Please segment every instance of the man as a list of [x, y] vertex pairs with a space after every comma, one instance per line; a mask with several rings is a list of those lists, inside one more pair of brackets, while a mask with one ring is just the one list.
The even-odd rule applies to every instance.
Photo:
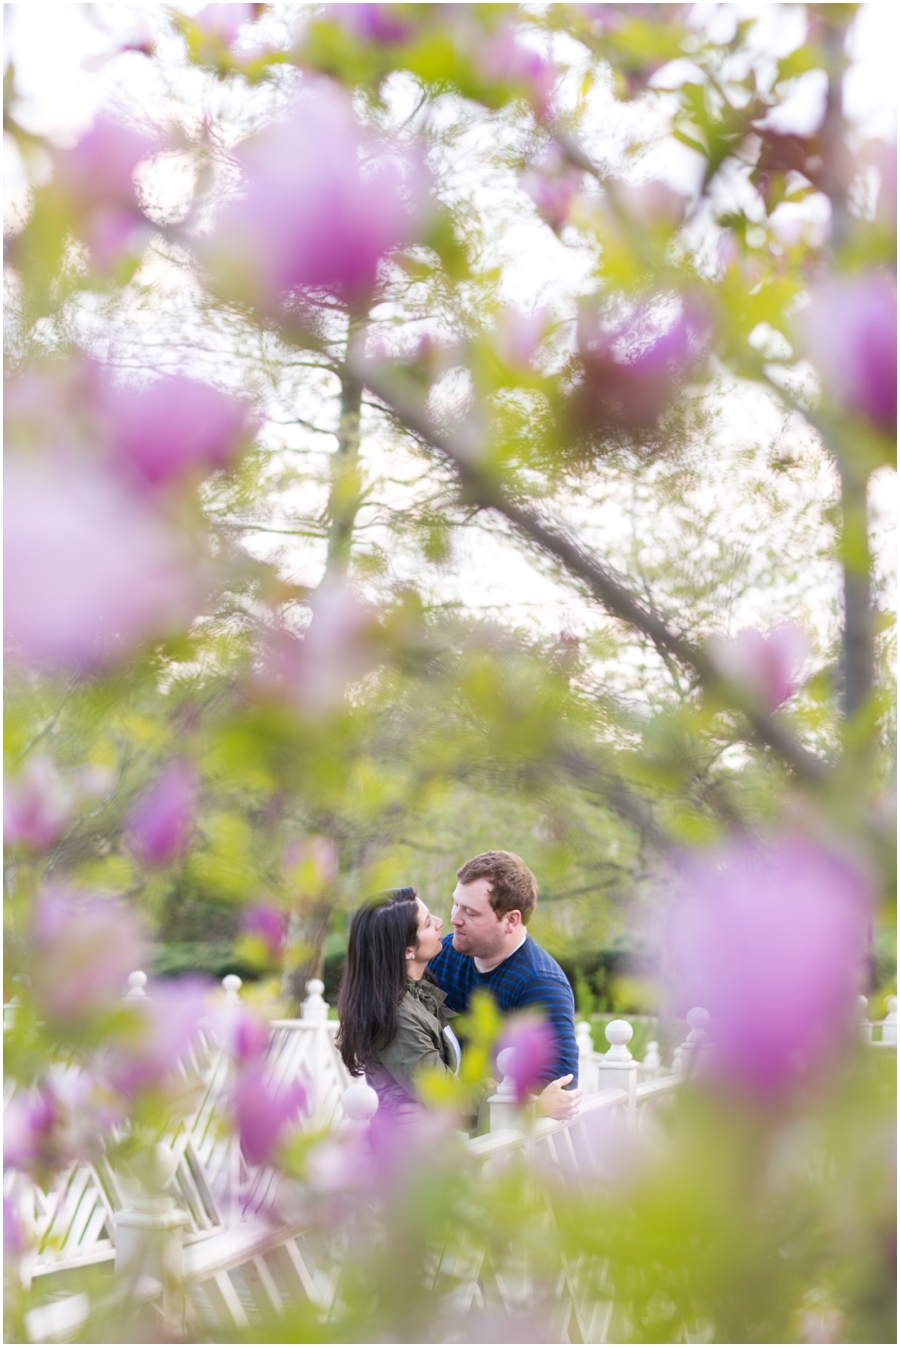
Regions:
[[472, 858], [458, 870], [451, 917], [452, 933], [443, 939], [441, 952], [428, 965], [446, 996], [447, 1007], [455, 1011], [466, 1012], [473, 989], [481, 987], [490, 992], [503, 1014], [531, 1008], [541, 1011], [552, 1027], [556, 1041], [556, 1056], [543, 1078], [560, 1090], [570, 1085], [573, 1114], [577, 1106], [578, 1054], [574, 1031], [574, 998], [570, 985], [558, 963], [529, 936], [526, 927], [536, 905], [538, 890], [535, 878], [521, 857], [507, 851], [491, 851]]

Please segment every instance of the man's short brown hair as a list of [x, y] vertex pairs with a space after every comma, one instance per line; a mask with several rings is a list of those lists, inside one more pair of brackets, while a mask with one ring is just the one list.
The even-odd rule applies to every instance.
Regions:
[[527, 923], [536, 905], [538, 894], [538, 887], [534, 876], [524, 861], [514, 853], [499, 850], [480, 854], [465, 863], [456, 873], [460, 884], [466, 885], [483, 878], [488, 880], [490, 885], [489, 898], [492, 909], [498, 917], [515, 910], [521, 913], [523, 925]]

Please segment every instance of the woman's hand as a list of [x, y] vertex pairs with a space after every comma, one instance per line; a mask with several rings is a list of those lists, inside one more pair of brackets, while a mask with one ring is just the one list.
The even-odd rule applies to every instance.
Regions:
[[581, 1095], [580, 1087], [570, 1091], [564, 1088], [573, 1078], [571, 1073], [549, 1083], [536, 1098], [535, 1103], [538, 1116], [551, 1118], [558, 1121], [570, 1119], [576, 1115], [580, 1107]]

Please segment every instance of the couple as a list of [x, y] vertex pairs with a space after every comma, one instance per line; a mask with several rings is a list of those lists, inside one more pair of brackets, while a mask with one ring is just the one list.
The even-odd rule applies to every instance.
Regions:
[[412, 887], [391, 890], [366, 903], [352, 916], [346, 962], [339, 1000], [339, 1051], [351, 1075], [364, 1074], [379, 1096], [379, 1106], [400, 1117], [421, 1111], [414, 1084], [417, 1072], [428, 1065], [450, 1073], [459, 1069], [459, 1048], [449, 1023], [454, 1015], [468, 1011], [470, 994], [478, 987], [490, 992], [502, 1013], [531, 1009], [539, 1011], [552, 1028], [556, 1052], [544, 1075], [545, 1087], [536, 1098], [539, 1114], [561, 1120], [574, 1115], [580, 1099], [572, 990], [561, 968], [527, 933], [526, 927], [537, 901], [537, 882], [525, 862], [511, 852], [492, 851], [477, 856], [459, 868], [451, 918], [452, 933], [442, 938], [442, 920], [431, 913]]

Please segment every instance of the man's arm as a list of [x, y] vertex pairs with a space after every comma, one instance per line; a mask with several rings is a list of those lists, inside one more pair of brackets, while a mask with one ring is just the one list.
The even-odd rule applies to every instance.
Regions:
[[542, 1074], [541, 1080], [545, 1085], [571, 1074], [572, 1082], [568, 1089], [577, 1088], [579, 1063], [574, 1024], [575, 1007], [573, 994], [567, 980], [563, 977], [544, 982], [535, 981], [524, 988], [518, 999], [517, 1009], [532, 1007], [542, 1013], [551, 1025], [556, 1042], [556, 1054], [553, 1061]]

